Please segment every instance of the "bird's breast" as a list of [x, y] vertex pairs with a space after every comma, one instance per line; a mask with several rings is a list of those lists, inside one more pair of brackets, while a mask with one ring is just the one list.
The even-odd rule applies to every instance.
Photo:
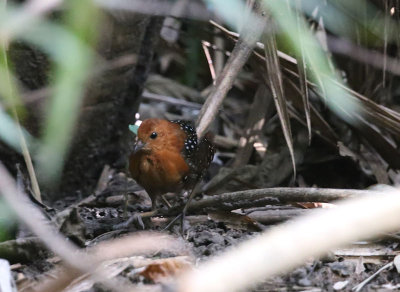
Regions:
[[181, 155], [182, 154], [171, 151], [164, 150], [153, 153], [144, 153], [140, 151], [131, 155], [130, 160], [130, 171], [133, 178], [141, 185], [145, 188], [147, 192], [160, 193], [173, 192], [182, 188], [182, 184], [183, 178], [189, 173], [189, 167]]

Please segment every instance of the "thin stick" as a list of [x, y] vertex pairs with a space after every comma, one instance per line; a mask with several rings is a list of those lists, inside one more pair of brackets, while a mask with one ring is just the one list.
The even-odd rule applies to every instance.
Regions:
[[[201, 211], [206, 212], [216, 210], [223, 210], [228, 211], [238, 209], [244, 209], [269, 205], [281, 205], [286, 203], [299, 202], [331, 202], [337, 200], [349, 198], [367, 196], [374, 192], [373, 191], [367, 190], [341, 189], [304, 188], [294, 188], [281, 187], [277, 188], [273, 188], [257, 189], [220, 194], [204, 198], [202, 200], [196, 201], [187, 206], [187, 212]], [[160, 210], [159, 215], [166, 216], [170, 216], [178, 214], [181, 212], [181, 207], [177, 206], [165, 211]]]
[[290, 202], [326, 202], [353, 197], [357, 197], [370, 195], [374, 191], [366, 190], [342, 189], [305, 188], [289, 188], [283, 187], [281, 188], [270, 188], [241, 191], [229, 193], [225, 193], [210, 197], [194, 202], [188, 207], [188, 211], [193, 211], [203, 209], [212, 209], [232, 210], [238, 208], [248, 208], [253, 206], [262, 205], [268, 202], [270, 205], [271, 203], [280, 204]]
[[169, 208], [173, 207], [172, 206], [169, 202], [164, 195], [161, 195], [162, 200], [165, 202], [168, 207]]
[[392, 268], [394, 264], [393, 261], [392, 261], [379, 269], [379, 270], [359, 284], [352, 288], [352, 291], [358, 292], [362, 290], [366, 284], [367, 284], [380, 273], [385, 270], [388, 269]]
[[218, 112], [220, 107], [228, 92], [232, 87], [235, 79], [241, 69], [248, 59], [260, 36], [264, 29], [266, 22], [259, 11], [256, 13], [252, 13], [251, 16], [254, 17], [253, 21], [246, 21], [239, 39], [234, 48], [221, 74], [217, 78], [215, 85], [203, 106], [196, 124], [198, 129], [196, 129], [199, 139], [203, 137], [211, 123], [214, 119]]
[[160, 101], [176, 105], [193, 108], [197, 109], [201, 109], [201, 104], [184, 100], [169, 96], [152, 93], [145, 90], [142, 94], [142, 98], [150, 100]]
[[206, 41], [203, 40], [202, 43], [202, 47], [204, 52], [209, 66], [210, 72], [213, 82], [214, 86], [215, 85], [216, 75], [213, 63], [210, 52], [208, 48], [210, 45], [210, 43]]

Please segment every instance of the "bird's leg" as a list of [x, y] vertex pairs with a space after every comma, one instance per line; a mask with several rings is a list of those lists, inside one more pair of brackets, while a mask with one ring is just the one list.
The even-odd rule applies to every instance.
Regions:
[[181, 219], [181, 234], [183, 237], [184, 233], [184, 221], [187, 209], [194, 196], [194, 195], [198, 193], [199, 187], [200, 184], [196, 184], [196, 185], [192, 190], [186, 203], [185, 204], [184, 208], [183, 208], [181, 213], [177, 216], [170, 222], [168, 224], [163, 230], [168, 230], [180, 217]]
[[172, 206], [165, 197], [164, 195], [161, 195], [161, 197], [166, 204], [168, 208], [172, 208]]
[[128, 220], [119, 224], [115, 225], [113, 229], [116, 230], [120, 229], [127, 228], [134, 222], [138, 224], [144, 231], [145, 227], [143, 220], [145, 218], [149, 218], [156, 215], [159, 211], [156, 207], [155, 198], [152, 198], [152, 210], [147, 212], [138, 213], [134, 213]]
[[181, 216], [181, 231], [182, 237], [184, 234], [184, 222], [187, 210], [189, 205], [193, 198], [194, 198], [195, 194], [197, 194], [200, 187], [200, 183], [197, 183], [193, 188], [185, 205], [182, 211]]

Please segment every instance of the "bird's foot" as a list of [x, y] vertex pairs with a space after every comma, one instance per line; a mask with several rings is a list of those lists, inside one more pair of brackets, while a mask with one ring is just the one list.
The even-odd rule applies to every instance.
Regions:
[[151, 217], [156, 215], [158, 213], [158, 209], [147, 212], [139, 213], [135, 213], [127, 220], [126, 221], [116, 225], [113, 228], [113, 230], [126, 229], [127, 229], [133, 224], [138, 228], [142, 229], [143, 230], [145, 229], [145, 225], [143, 221], [143, 219], [147, 219]]
[[184, 212], [184, 211], [170, 221], [166, 227], [164, 227], [162, 231], [164, 231], [168, 230], [175, 224], [178, 219], [182, 219], [180, 221], [180, 235], [183, 237], [185, 237], [185, 233], [187, 229], [185, 224], [186, 212]]

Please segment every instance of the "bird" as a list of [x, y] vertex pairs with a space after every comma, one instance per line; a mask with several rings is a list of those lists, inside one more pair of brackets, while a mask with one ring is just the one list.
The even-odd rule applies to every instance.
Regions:
[[[190, 121], [182, 120], [170, 120], [155, 118], [151, 118], [143, 121], [138, 128], [130, 127], [133, 132], [137, 131], [136, 142], [129, 158], [129, 170], [132, 178], [145, 189], [152, 201], [152, 208], [153, 214], [156, 210], [156, 201], [161, 195], [171, 192], [177, 193], [183, 190], [192, 190], [205, 174], [213, 159], [215, 152], [215, 148], [212, 143], [212, 135], [209, 131], [203, 138], [198, 139], [195, 129]], [[187, 205], [192, 196], [188, 199]], [[186, 211], [187, 204], [184, 210]]]

